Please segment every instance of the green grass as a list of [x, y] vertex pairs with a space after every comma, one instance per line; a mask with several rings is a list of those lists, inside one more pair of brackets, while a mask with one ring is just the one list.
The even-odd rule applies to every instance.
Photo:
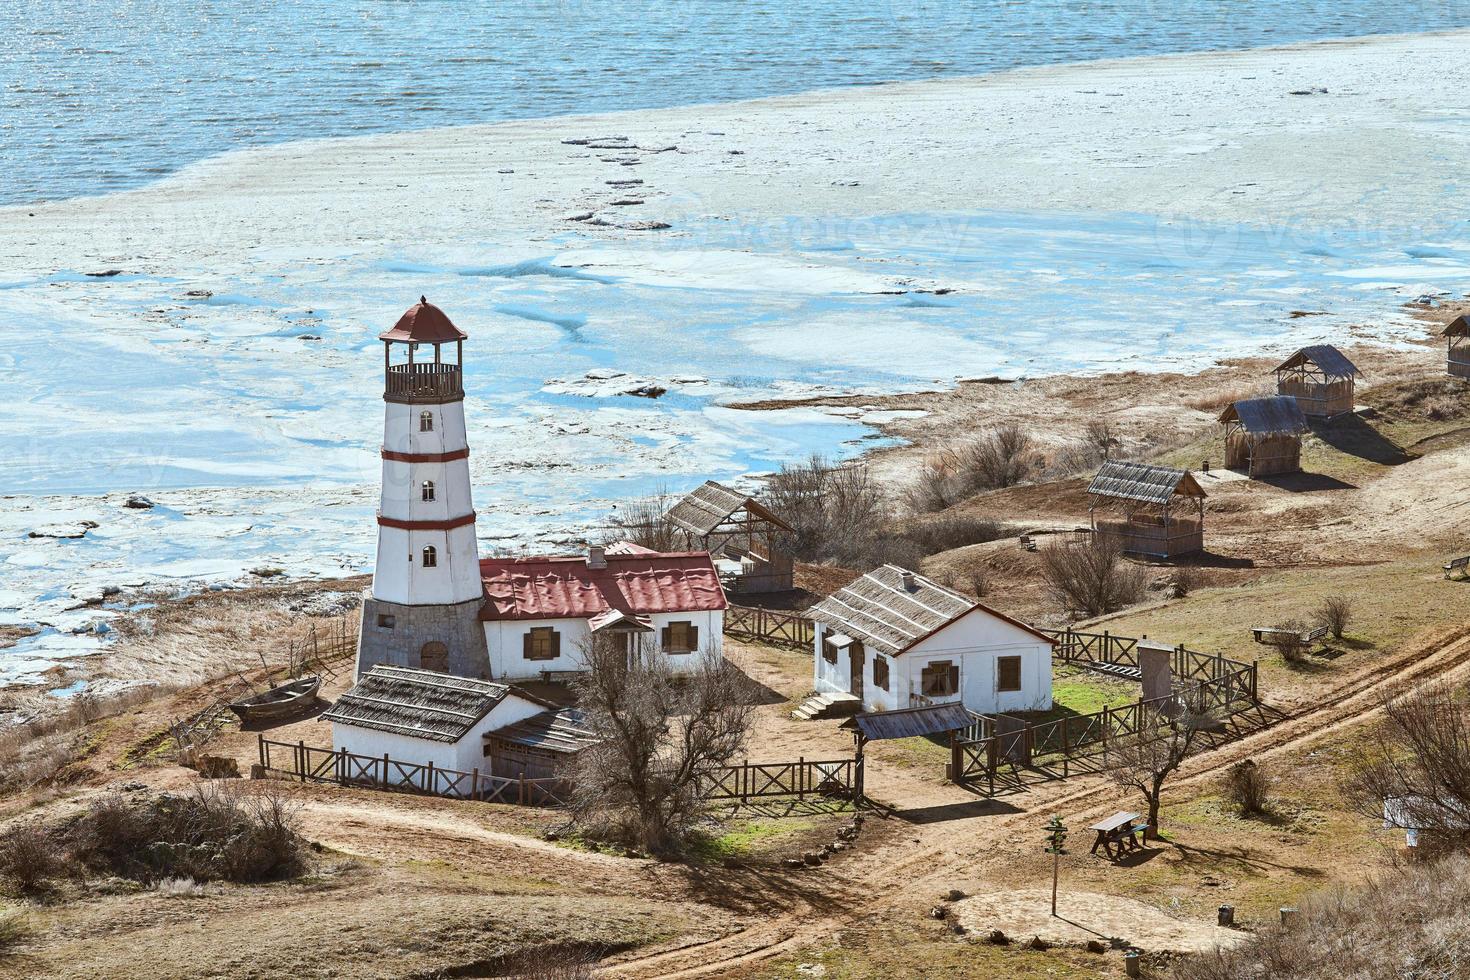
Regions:
[[718, 835], [703, 835], [696, 840], [692, 853], [696, 859], [706, 860], [746, 859], [768, 852], [793, 837], [815, 830], [817, 825], [814, 820], [802, 817], [781, 818], [737, 818], [726, 822]]

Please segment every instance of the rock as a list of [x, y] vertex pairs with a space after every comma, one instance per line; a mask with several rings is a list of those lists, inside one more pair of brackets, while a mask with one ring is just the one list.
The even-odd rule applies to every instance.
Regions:
[[204, 299], [210, 298], [214, 295], [211, 290], [203, 289], [187, 291], [184, 295], [189, 298]]
[[584, 377], [590, 380], [608, 380], [627, 376], [627, 372], [615, 369], [607, 368], [600, 368], [587, 371]]
[[958, 921], [951, 919], [948, 924], [948, 928], [951, 933], [957, 936], [965, 935], [967, 931], [966, 927]]
[[648, 221], [639, 221], [630, 223], [623, 226], [625, 230], [645, 231], [670, 229], [672, 225], [666, 222], [654, 220]]
[[125, 508], [134, 509], [151, 509], [156, 505], [148, 498], [140, 494], [133, 494], [128, 497], [123, 505]]
[[782, 861], [783, 866], [790, 869], [798, 869], [802, 868], [806, 865], [803, 860], [799, 858], [787, 858]]
[[120, 594], [122, 591], [121, 587], [113, 585], [102, 586], [101, 593], [104, 597], [108, 597]]
[[231, 757], [208, 755], [199, 755], [194, 760], [193, 766], [203, 777], [211, 779], [234, 778], [240, 778], [240, 774], [237, 761]]
[[829, 845], [832, 851], [837, 852], [846, 850], [850, 846], [847, 842], [839, 841]]
[[302, 334], [297, 337], [298, 340], [307, 341], [319, 341], [323, 339], [320, 335], [310, 334]]
[[1050, 948], [1050, 944], [1043, 940], [1038, 936], [1034, 936], [1028, 945], [1031, 949], [1039, 951], [1044, 951]]
[[653, 399], [657, 399], [667, 392], [667, 389], [657, 384], [647, 384], [628, 390], [625, 394]]
[[499, 169], [496, 173], [503, 174], [513, 174], [515, 173], [514, 169]]
[[621, 179], [617, 180], [606, 180], [605, 183], [609, 186], [622, 187], [642, 185], [644, 183], [642, 179]]
[[593, 218], [594, 212], [582, 212], [580, 213], [565, 216], [562, 220], [580, 222], [587, 221]]
[[80, 539], [85, 537], [88, 531], [100, 526], [97, 522], [85, 520], [63, 524], [44, 525], [28, 532], [28, 537], [34, 539], [44, 538], [61, 539]]
[[117, 276], [122, 274], [123, 270], [117, 269], [111, 269], [99, 272], [89, 272], [85, 274], [89, 277], [98, 278], [108, 278]]
[[830, 183], [834, 186], [849, 187], [854, 187], [859, 186], [859, 182], [855, 180], [847, 181], [834, 180]]
[[994, 929], [988, 935], [986, 941], [993, 945], [1004, 946], [1008, 946], [1011, 941], [1000, 929]]
[[818, 852], [808, 852], [801, 857], [806, 866], [817, 866], [822, 863], [823, 855]]
[[942, 905], [937, 905], [930, 909], [930, 917], [937, 920], [942, 920], [948, 917], [948, 909]]
[[964, 891], [960, 889], [950, 889], [946, 894], [946, 900], [952, 902], [960, 901], [967, 897]]
[[625, 199], [620, 199], [610, 202], [610, 206], [632, 206], [641, 205], [645, 203], [642, 199], [627, 198]]
[[1088, 952], [1101, 954], [1107, 952], [1107, 946], [1102, 941], [1095, 939], [1087, 940], [1086, 947]]

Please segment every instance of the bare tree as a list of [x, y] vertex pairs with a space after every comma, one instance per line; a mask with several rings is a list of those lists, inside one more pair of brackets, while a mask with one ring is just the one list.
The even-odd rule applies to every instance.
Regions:
[[1374, 739], [1366, 740], [1351, 759], [1345, 787], [1365, 813], [1381, 818], [1387, 806], [1400, 826], [1463, 838], [1470, 835], [1470, 706], [1464, 693], [1447, 683], [1438, 682], [1395, 697], [1387, 697], [1382, 701], [1383, 721]]
[[699, 786], [704, 770], [727, 764], [744, 749], [754, 704], [749, 681], [733, 664], [708, 650], [688, 655], [694, 666], [687, 676], [675, 677], [663, 656], [649, 656], [634, 643], [632, 653], [622, 637], [595, 636], [582, 644], [588, 669], [573, 685], [579, 704], [600, 741], [580, 753], [571, 772], [573, 821], [590, 837], [640, 846], [653, 856], [677, 857], [704, 809]]
[[770, 480], [762, 501], [795, 529], [793, 534], [779, 538], [777, 547], [799, 559], [814, 562], [833, 561], [844, 565], [869, 567], [886, 562], [914, 564], [923, 556], [916, 544], [889, 532], [890, 510], [887, 491], [874, 480], [866, 467], [855, 465], [837, 466], [817, 454], [805, 462], [785, 465]]
[[1165, 784], [1197, 747], [1201, 730], [1213, 721], [1190, 697], [1176, 696], [1158, 709], [1147, 707], [1139, 710], [1149, 716], [1135, 733], [1108, 741], [1106, 748], [1109, 775], [1116, 785], [1140, 791], [1146, 801], [1148, 828], [1145, 839], [1157, 839], [1161, 796]]
[[1344, 596], [1333, 596], [1325, 598], [1314, 616], [1321, 625], [1327, 626], [1334, 639], [1342, 639], [1346, 629], [1354, 615], [1354, 606], [1352, 601]]
[[610, 529], [606, 543], [625, 540], [653, 550], [666, 552], [679, 550], [687, 544], [680, 529], [666, 516], [675, 501], [666, 493], [660, 492], [651, 496], [628, 501], [615, 507], [609, 519]]
[[970, 493], [1013, 486], [1029, 478], [1041, 467], [1040, 455], [1034, 450], [1031, 436], [1017, 425], [1007, 424], [991, 430], [972, 442], [961, 446], [955, 452], [955, 471], [962, 490]]
[[1069, 608], [1093, 617], [1112, 611], [1140, 600], [1147, 591], [1147, 574], [1143, 567], [1124, 561], [1121, 541], [1110, 535], [1095, 534], [1085, 543], [1078, 545], [1053, 544], [1041, 551], [1043, 575], [1055, 597]]
[[1110, 422], [1105, 419], [1096, 418], [1089, 421], [1084, 432], [1084, 439], [1087, 445], [1105, 461], [1111, 458], [1112, 451], [1120, 446], [1120, 441], [1115, 434]]

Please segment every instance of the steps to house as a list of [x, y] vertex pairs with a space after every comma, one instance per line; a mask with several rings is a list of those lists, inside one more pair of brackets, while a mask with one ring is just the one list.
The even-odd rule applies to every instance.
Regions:
[[799, 720], [814, 720], [824, 718], [851, 716], [861, 710], [861, 701], [850, 693], [819, 693], [808, 698], [792, 711], [792, 718]]
[[1126, 680], [1141, 681], [1142, 676], [1141, 669], [1135, 666], [1089, 660], [1082, 663], [1083, 667], [1089, 670]]

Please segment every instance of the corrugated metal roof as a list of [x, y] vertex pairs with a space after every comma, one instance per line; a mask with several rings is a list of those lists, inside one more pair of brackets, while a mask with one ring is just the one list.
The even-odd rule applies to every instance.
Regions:
[[[866, 646], [891, 654], [896, 654], [978, 606], [976, 602], [925, 577], [891, 565], [884, 565], [870, 572], [811, 608], [808, 617], [858, 638]], [[913, 590], [905, 588], [905, 574], [912, 574]]]
[[1219, 419], [1222, 423], [1236, 421], [1249, 433], [1259, 435], [1289, 434], [1294, 435], [1308, 431], [1307, 422], [1296, 399], [1290, 396], [1273, 396], [1236, 401], [1226, 408]]
[[585, 714], [574, 706], [544, 712], [486, 734], [486, 740], [497, 739], [529, 748], [561, 754], [573, 754], [597, 742], [598, 738], [587, 724]]
[[728, 605], [712, 560], [707, 552], [643, 553], [628, 554], [605, 553], [605, 568], [590, 567], [583, 556], [484, 559], [479, 563], [486, 598], [478, 618], [488, 621], [593, 617], [612, 608], [636, 615], [657, 613], [723, 610]]
[[1457, 336], [1470, 336], [1470, 315], [1462, 315], [1446, 325], [1441, 335], [1446, 337]]
[[1334, 346], [1323, 344], [1301, 348], [1279, 366], [1276, 371], [1286, 370], [1300, 366], [1304, 363], [1311, 363], [1328, 376], [1334, 378], [1351, 378], [1361, 373], [1352, 362]]
[[708, 481], [675, 503], [666, 515], [672, 523], [699, 536], [711, 534], [738, 512], [742, 510], [759, 519], [773, 523], [786, 530], [792, 530], [788, 524], [762, 505], [753, 497], [713, 481]]
[[975, 720], [961, 703], [950, 703], [880, 712], [869, 712], [857, 714], [843, 723], [841, 727], [860, 731], [869, 741], [931, 735], [961, 730], [973, 724]]
[[1126, 461], [1111, 461], [1103, 464], [1085, 491], [1090, 495], [1164, 505], [1176, 494], [1202, 498], [1206, 495], [1188, 471], [1149, 464]]
[[379, 340], [435, 344], [467, 339], [468, 335], [455, 326], [443, 311], [422, 297], [420, 302], [407, 310], [392, 329], [379, 335]]
[[331, 709], [321, 716], [324, 720], [364, 728], [444, 742], [457, 742], [510, 692], [506, 685], [481, 680], [401, 667], [377, 665], [364, 674], [357, 684], [339, 697]]

